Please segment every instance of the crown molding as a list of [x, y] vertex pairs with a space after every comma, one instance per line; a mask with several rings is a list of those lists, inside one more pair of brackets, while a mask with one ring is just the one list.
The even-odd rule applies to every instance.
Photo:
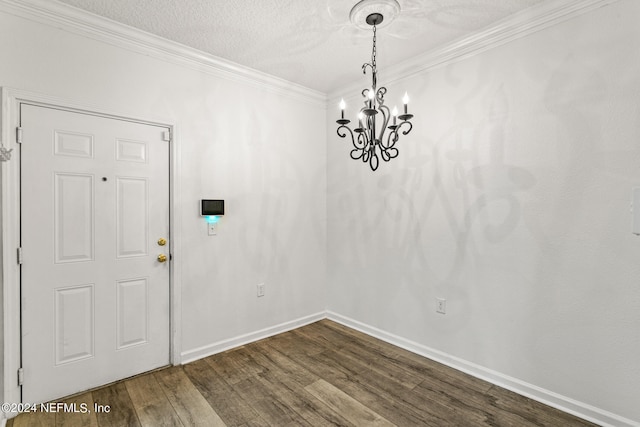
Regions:
[[[620, 0], [556, 0], [542, 3], [510, 16], [469, 36], [458, 39], [444, 46], [430, 51], [386, 69], [384, 81], [385, 85], [467, 58], [550, 27], [596, 9], [615, 3]], [[334, 103], [344, 94], [360, 93], [363, 86], [362, 82], [352, 82], [340, 89], [329, 93], [327, 97], [329, 103]]]
[[0, 11], [51, 26], [119, 47], [222, 78], [259, 87], [274, 92], [323, 106], [326, 105], [326, 94], [224, 59], [203, 52], [152, 34], [82, 10], [60, 2], [49, 0], [0, 0]]
[[[222, 78], [254, 86], [318, 105], [333, 103], [341, 94], [359, 92], [363, 83], [355, 81], [327, 94], [288, 81], [203, 52], [111, 20], [53, 0], [0, 0], [0, 11], [58, 28], [122, 48]], [[470, 36], [464, 37], [389, 68], [385, 70], [385, 84], [389, 84], [478, 54], [604, 6], [614, 3], [620, 0], [557, 0], [542, 3], [513, 15]]]

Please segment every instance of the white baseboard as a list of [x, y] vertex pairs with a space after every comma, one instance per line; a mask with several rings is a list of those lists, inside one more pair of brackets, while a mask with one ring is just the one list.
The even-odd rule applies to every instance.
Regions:
[[459, 358], [365, 324], [333, 312], [327, 311], [326, 318], [366, 334], [466, 373], [542, 403], [605, 427], [638, 427], [640, 423], [561, 395]]
[[240, 346], [300, 327], [326, 318], [326, 312], [320, 312], [315, 314], [296, 319], [253, 332], [228, 339], [187, 351], [181, 352], [181, 363], [184, 364]]

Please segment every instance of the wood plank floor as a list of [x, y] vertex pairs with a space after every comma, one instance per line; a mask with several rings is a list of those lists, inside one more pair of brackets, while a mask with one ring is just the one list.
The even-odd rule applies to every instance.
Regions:
[[[89, 411], [85, 413], [70, 412], [23, 414], [9, 421], [8, 426], [275, 426], [519, 426], [594, 426], [590, 423], [368, 336], [328, 320], [323, 320], [304, 327], [181, 366], [169, 368], [135, 377], [63, 400], [66, 404], [86, 404]], [[94, 412], [94, 405], [109, 406], [110, 412]]]

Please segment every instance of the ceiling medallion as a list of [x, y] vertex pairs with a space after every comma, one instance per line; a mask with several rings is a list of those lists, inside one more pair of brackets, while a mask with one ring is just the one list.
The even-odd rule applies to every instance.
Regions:
[[369, 30], [372, 24], [367, 21], [368, 17], [373, 14], [381, 14], [384, 18], [384, 22], [377, 25], [378, 28], [383, 28], [392, 22], [400, 12], [400, 4], [395, 0], [362, 0], [355, 5], [351, 10], [349, 17], [351, 22], [360, 29]]
[[[395, 18], [401, 10], [397, 0], [362, 0], [353, 7], [350, 14], [351, 21], [360, 28], [373, 28], [373, 44], [371, 62], [363, 64], [362, 69], [365, 74], [368, 66], [371, 70], [372, 78], [372, 86], [363, 90], [364, 105], [360, 110], [358, 116], [358, 127], [352, 130], [348, 125], [351, 120], [343, 118], [346, 106], [344, 99], [340, 101], [341, 118], [335, 122], [340, 125], [337, 129], [338, 135], [343, 138], [350, 134], [354, 149], [349, 153], [352, 159], [369, 163], [370, 168], [374, 171], [378, 168], [380, 156], [385, 162], [398, 156], [398, 150], [395, 145], [399, 138], [399, 131], [403, 129], [402, 134], [406, 135], [413, 129], [410, 120], [414, 115], [408, 113], [408, 103], [409, 99], [406, 93], [403, 98], [404, 112], [400, 116], [395, 106], [391, 114], [384, 102], [384, 97], [387, 91], [385, 87], [377, 88], [376, 45], [376, 30], [383, 22], [387, 24]], [[386, 130], [390, 131], [385, 139]], [[394, 121], [389, 125], [392, 116]]]

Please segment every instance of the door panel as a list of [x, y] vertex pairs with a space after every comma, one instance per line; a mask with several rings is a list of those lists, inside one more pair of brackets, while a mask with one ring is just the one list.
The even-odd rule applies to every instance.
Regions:
[[54, 336], [56, 365], [77, 361], [94, 356], [95, 331], [94, 324], [94, 283], [89, 285], [67, 288], [59, 288], [54, 291], [55, 308], [54, 313], [55, 323]]
[[169, 262], [160, 263], [157, 259], [158, 254], [168, 254], [168, 246], [160, 247], [156, 243], [159, 238], [169, 239], [169, 143], [162, 139], [163, 127], [39, 106], [21, 104], [23, 140], [21, 147], [21, 243], [23, 254], [21, 273], [22, 361], [24, 371], [23, 402], [40, 402], [55, 399], [169, 364]]
[[119, 139], [117, 143], [117, 161], [126, 161], [144, 163], [146, 162], [147, 154], [147, 144], [142, 141], [131, 141]]
[[122, 280], [118, 282], [117, 293], [117, 349], [121, 349], [135, 345], [147, 343], [148, 314], [148, 283], [146, 278], [140, 278], [136, 279]]
[[148, 240], [149, 216], [148, 209], [149, 203], [148, 196], [148, 183], [146, 178], [131, 178], [119, 177], [116, 184], [117, 192], [116, 196], [117, 212], [116, 220], [117, 254], [119, 258], [142, 256], [147, 255], [148, 251]]
[[56, 130], [54, 130], [54, 154], [58, 156], [66, 156], [92, 158], [94, 157], [94, 153], [93, 149], [94, 145], [94, 135], [88, 134], [81, 134]]
[[95, 234], [94, 225], [94, 184], [92, 175], [80, 174], [54, 173], [54, 208], [53, 212], [54, 220], [54, 257], [55, 263], [90, 261], [94, 259], [94, 238]]

